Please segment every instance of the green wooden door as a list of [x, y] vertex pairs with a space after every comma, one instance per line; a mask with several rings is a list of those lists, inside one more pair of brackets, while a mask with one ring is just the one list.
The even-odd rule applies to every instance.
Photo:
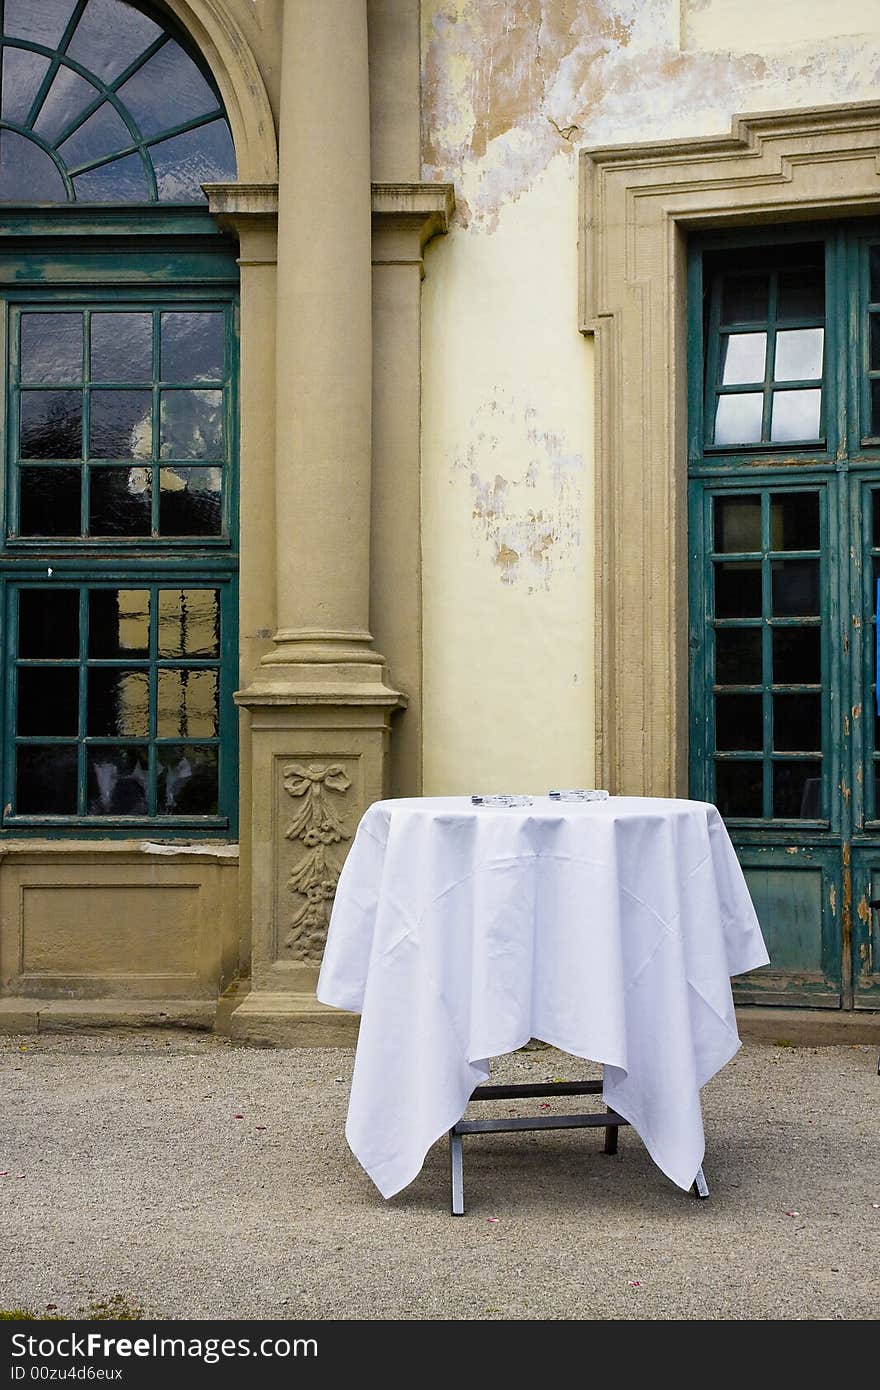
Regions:
[[740, 1000], [834, 1007], [876, 1007], [880, 994], [877, 927], [880, 896], [880, 724], [876, 711], [876, 592], [880, 569], [880, 228], [863, 224], [856, 227], [819, 227], [694, 245], [691, 263], [689, 633], [691, 664], [690, 774], [692, 795], [717, 803], [731, 831], [767, 940], [772, 966], [738, 982]]

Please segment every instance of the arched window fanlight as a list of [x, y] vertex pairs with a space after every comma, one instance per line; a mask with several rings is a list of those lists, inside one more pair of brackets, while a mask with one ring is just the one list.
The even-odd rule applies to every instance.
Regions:
[[201, 183], [235, 179], [235, 156], [229, 128], [216, 87], [181, 42], [148, 13], [125, 0], [0, 0], [2, 27], [2, 67], [0, 71], [0, 203], [201, 203]]

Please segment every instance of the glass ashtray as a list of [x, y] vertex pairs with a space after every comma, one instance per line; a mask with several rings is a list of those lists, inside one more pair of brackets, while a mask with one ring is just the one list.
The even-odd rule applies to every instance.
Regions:
[[562, 790], [550, 790], [548, 794], [551, 799], [559, 801], [572, 802], [579, 802], [602, 801], [608, 799], [610, 794], [607, 790], [595, 789], [566, 789]]
[[472, 805], [486, 807], [515, 807], [531, 805], [533, 801], [532, 796], [520, 795], [508, 795], [504, 794], [484, 795], [472, 794], [471, 799]]

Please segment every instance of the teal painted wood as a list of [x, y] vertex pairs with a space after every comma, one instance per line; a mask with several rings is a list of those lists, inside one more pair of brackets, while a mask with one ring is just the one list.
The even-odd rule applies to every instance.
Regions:
[[[11, 452], [16, 431], [16, 391], [7, 374], [0, 409], [7, 486], [0, 490], [3, 508], [0, 559], [0, 625], [7, 678], [4, 682], [3, 834], [111, 838], [134, 835], [235, 838], [237, 831], [238, 789], [238, 719], [232, 697], [237, 684], [238, 546], [238, 346], [237, 269], [232, 245], [215, 233], [209, 237], [210, 222], [195, 211], [150, 214], [153, 239], [143, 238], [144, 219], [125, 225], [118, 209], [76, 215], [76, 226], [91, 233], [88, 241], [70, 240], [69, 226], [52, 211], [44, 220], [32, 212], [17, 218], [4, 214], [15, 233], [3, 244], [0, 266], [2, 361], [15, 363], [17, 335], [9, 331], [26, 305], [49, 310], [63, 307], [87, 312], [99, 305], [111, 310], [214, 309], [225, 314], [225, 361], [223, 411], [227, 452], [221, 535], [216, 537], [56, 538], [8, 535], [8, 523], [17, 519], [19, 466]], [[51, 567], [54, 584], [130, 588], [215, 588], [221, 595], [221, 648], [219, 661], [220, 753], [218, 814], [209, 816], [89, 817], [85, 812], [85, 743], [82, 727], [79, 734], [78, 814], [61, 818], [14, 815], [13, 749], [29, 742], [15, 733], [15, 628], [11, 611], [21, 586], [45, 583]], [[155, 812], [156, 728], [156, 672], [164, 663], [153, 662], [150, 677], [150, 810]], [[208, 747], [215, 740], [188, 735], [165, 742]], [[192, 381], [168, 379], [161, 388], [192, 388]], [[78, 662], [82, 697], [86, 675], [86, 659], [82, 651]], [[176, 461], [155, 454], [154, 468], [173, 467]], [[214, 664], [187, 658], [185, 668], [196, 670]], [[76, 465], [88, 471], [97, 467], [83, 454]], [[178, 467], [199, 467], [198, 460], [177, 459]], [[154, 489], [153, 518], [157, 518], [158, 489]], [[30, 741], [50, 745], [54, 740], [42, 736]]]

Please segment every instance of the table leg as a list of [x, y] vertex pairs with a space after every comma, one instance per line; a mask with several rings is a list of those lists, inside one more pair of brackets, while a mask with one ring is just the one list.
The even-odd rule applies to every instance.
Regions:
[[464, 1216], [463, 1167], [463, 1158], [462, 1135], [453, 1127], [449, 1132], [450, 1154], [451, 1213], [456, 1216]]
[[[605, 1139], [604, 1150], [605, 1154], [612, 1155], [618, 1153], [618, 1123], [613, 1125], [608, 1125], [605, 1129]], [[606, 1114], [611, 1114], [616, 1113], [606, 1107]]]
[[692, 1190], [698, 1199], [705, 1199], [709, 1197], [709, 1189], [702, 1167], [698, 1168]]

